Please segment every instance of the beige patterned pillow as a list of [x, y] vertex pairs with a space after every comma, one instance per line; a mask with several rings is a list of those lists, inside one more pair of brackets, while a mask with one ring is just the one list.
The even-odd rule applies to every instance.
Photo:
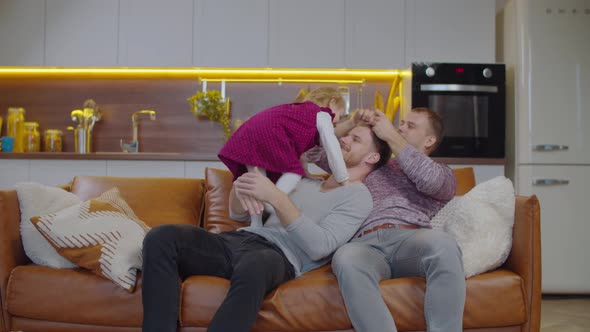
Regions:
[[136, 271], [142, 267], [142, 241], [149, 228], [145, 223], [138, 218], [128, 205], [121, 197], [117, 188], [112, 188], [98, 197], [67, 208], [56, 213], [30, 218], [33, 224], [62, 256], [78, 266], [86, 268], [98, 275], [109, 279], [131, 292], [135, 289]]

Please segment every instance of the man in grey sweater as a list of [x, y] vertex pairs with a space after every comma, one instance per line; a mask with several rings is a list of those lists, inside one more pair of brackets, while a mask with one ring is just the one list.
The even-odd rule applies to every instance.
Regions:
[[288, 196], [278, 189], [268, 178], [257, 172], [246, 173], [236, 180], [230, 196], [230, 213], [234, 219], [246, 221], [252, 212], [260, 212], [260, 207], [242, 203], [249, 197], [260, 202], [271, 204], [275, 211], [263, 227], [246, 227], [230, 232], [215, 234], [191, 225], [162, 225], [151, 229], [144, 240], [143, 257], [142, 298], [144, 310], [143, 331], [173, 332], [177, 329], [180, 281], [192, 275], [208, 275], [231, 279], [230, 287], [226, 297], [210, 323], [208, 331], [249, 331], [255, 320], [266, 293], [283, 283], [305, 272], [326, 264], [334, 251], [351, 238], [373, 207], [372, 200], [369, 192], [362, 182], [369, 173], [387, 162], [391, 153], [388, 145], [374, 135], [369, 127], [356, 127], [339, 140], [349, 175], [349, 184], [341, 185], [332, 176], [325, 181], [302, 179], [294, 190]]
[[[460, 250], [455, 240], [447, 234], [431, 230], [430, 220], [455, 194], [456, 180], [452, 171], [448, 166], [434, 162], [428, 155], [437, 147], [442, 138], [442, 122], [437, 114], [425, 108], [411, 110], [401, 121], [397, 130], [382, 112], [365, 110], [359, 111], [355, 117], [341, 124], [337, 130], [341, 134], [359, 122], [373, 123], [373, 131], [390, 146], [395, 156], [388, 164], [372, 173], [363, 181], [373, 196], [374, 208], [350, 242], [338, 249], [333, 258], [332, 269], [337, 277], [349, 316], [356, 332], [397, 332], [394, 320], [381, 295], [379, 282], [386, 279], [405, 277], [425, 277], [427, 282], [424, 306], [427, 332], [462, 332], [462, 320], [465, 298], [465, 283]], [[327, 170], [326, 159], [316, 152], [314, 161], [321, 167]]]

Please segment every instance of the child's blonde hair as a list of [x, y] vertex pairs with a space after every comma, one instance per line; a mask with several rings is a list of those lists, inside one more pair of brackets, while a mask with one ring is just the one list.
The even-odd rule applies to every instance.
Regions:
[[323, 87], [312, 90], [308, 93], [302, 101], [311, 101], [321, 107], [328, 107], [331, 100], [333, 99], [338, 107], [343, 108], [345, 107], [345, 101], [343, 97], [339, 91], [335, 88], [329, 87]]

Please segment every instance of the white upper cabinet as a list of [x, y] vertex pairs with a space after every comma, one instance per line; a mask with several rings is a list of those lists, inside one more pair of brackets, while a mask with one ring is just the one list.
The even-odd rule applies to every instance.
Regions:
[[489, 63], [495, 61], [495, 16], [496, 12], [494, 0], [406, 0], [406, 67], [413, 61], [458, 62], [478, 62]]
[[118, 65], [123, 66], [132, 66], [179, 67], [188, 67], [192, 65], [193, 0], [177, 0], [173, 1], [157, 0], [120, 0], [119, 60]]
[[195, 11], [193, 64], [196, 66], [215, 67], [268, 67], [268, 42], [269, 0], [195, 0]]
[[404, 68], [404, 0], [367, 0], [363, 1], [353, 0], [345, 0], [345, 65], [349, 68], [381, 68], [385, 69]]
[[341, 68], [345, 66], [344, 53], [344, 0], [301, 0], [297, 1], [279, 0], [270, 0], [269, 61], [271, 67], [312, 67]]
[[46, 20], [45, 65], [50, 66], [117, 66], [117, 36], [119, 1], [115, 0], [47, 0]]
[[42, 66], [44, 49], [45, 2], [36, 0], [2, 0], [0, 3], [0, 66]]

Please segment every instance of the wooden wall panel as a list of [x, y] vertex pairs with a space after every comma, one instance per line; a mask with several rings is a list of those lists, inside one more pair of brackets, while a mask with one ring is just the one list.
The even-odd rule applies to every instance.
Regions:
[[[223, 132], [221, 124], [195, 118], [186, 99], [201, 88], [196, 80], [181, 79], [28, 79], [0, 78], [0, 114], [6, 121], [6, 114], [9, 106], [25, 107], [26, 111], [26, 120], [39, 122], [42, 136], [45, 129], [54, 128], [64, 130], [63, 141], [64, 152], [74, 152], [73, 132], [66, 131], [66, 127], [76, 125], [69, 117], [72, 110], [81, 108], [85, 100], [91, 98], [99, 105], [103, 113], [102, 120], [95, 125], [93, 137], [93, 152], [120, 152], [119, 139], [129, 142], [132, 136], [131, 114], [140, 109], [154, 109], [157, 113], [157, 119], [151, 122], [146, 115], [140, 116], [139, 134], [140, 152], [165, 152], [210, 154], [216, 154], [223, 145]], [[232, 102], [232, 122], [238, 119], [243, 121], [260, 110], [277, 104], [291, 102], [301, 87], [310, 89], [315, 87], [303, 84], [232, 84], [227, 85], [226, 91]], [[352, 107], [361, 106], [372, 107], [374, 90], [379, 89], [385, 96], [389, 88], [387, 84], [376, 84], [359, 89], [351, 86]], [[219, 89], [219, 84], [208, 83], [209, 89]]]

